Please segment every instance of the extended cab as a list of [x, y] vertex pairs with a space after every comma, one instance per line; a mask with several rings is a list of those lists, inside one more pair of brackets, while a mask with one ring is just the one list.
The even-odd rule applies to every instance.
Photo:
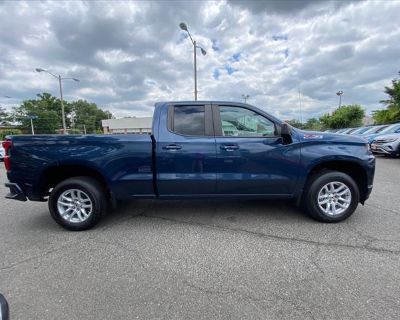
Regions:
[[6, 198], [27, 201], [48, 201], [50, 213], [57, 223], [70, 230], [83, 230], [94, 226], [107, 210], [108, 204], [116, 204], [118, 200], [138, 198], [173, 199], [206, 198], [283, 198], [294, 199], [311, 217], [324, 222], [337, 222], [349, 217], [360, 203], [364, 203], [372, 190], [375, 165], [375, 159], [369, 150], [367, 142], [360, 137], [328, 133], [301, 131], [250, 105], [238, 103], [197, 101], [193, 102], [168, 102], [155, 104], [151, 135], [128, 134], [114, 135], [59, 135], [9, 136], [3, 144], [6, 151], [4, 160], [9, 181], [6, 185], [11, 190]]

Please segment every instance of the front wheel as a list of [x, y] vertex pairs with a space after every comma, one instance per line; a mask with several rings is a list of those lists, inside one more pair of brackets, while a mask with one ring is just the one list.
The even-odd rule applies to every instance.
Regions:
[[303, 202], [303, 206], [306, 212], [313, 218], [319, 221], [326, 222], [339, 222], [351, 216], [357, 207], [359, 202], [360, 197], [358, 185], [356, 183], [350, 176], [342, 172], [334, 171], [325, 171], [313, 177], [305, 191]]
[[96, 180], [89, 177], [73, 177], [60, 182], [52, 191], [48, 203], [50, 212], [54, 220], [60, 225], [68, 230], [77, 231], [86, 230], [91, 228], [99, 222], [106, 210], [107, 204], [103, 188]]

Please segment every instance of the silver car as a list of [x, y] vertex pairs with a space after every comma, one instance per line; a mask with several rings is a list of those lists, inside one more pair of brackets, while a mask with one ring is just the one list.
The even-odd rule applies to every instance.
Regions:
[[3, 161], [3, 159], [4, 161], [5, 151], [1, 143], [2, 143], [0, 140], [0, 161]]
[[372, 141], [371, 146], [371, 151], [376, 154], [382, 154], [392, 156], [400, 156], [400, 133], [393, 133], [391, 134], [390, 134], [378, 136]]

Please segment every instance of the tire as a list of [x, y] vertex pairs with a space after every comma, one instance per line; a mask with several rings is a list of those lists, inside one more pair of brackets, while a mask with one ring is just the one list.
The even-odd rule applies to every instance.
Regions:
[[[73, 231], [80, 231], [89, 229], [93, 227], [99, 222], [106, 211], [107, 205], [104, 189], [99, 182], [92, 178], [83, 176], [81, 177], [75, 177], [67, 179], [61, 182], [52, 190], [48, 202], [50, 213], [54, 220], [60, 225], [66, 229]], [[84, 210], [85, 214], [81, 211]]]
[[[353, 178], [343, 172], [326, 170], [319, 173], [312, 177], [305, 190], [302, 206], [305, 212], [314, 219], [323, 222], [333, 223], [343, 221], [353, 214], [358, 205], [360, 197], [359, 189], [357, 184], [353, 179]], [[331, 186], [338, 191], [336, 192], [332, 192]]]

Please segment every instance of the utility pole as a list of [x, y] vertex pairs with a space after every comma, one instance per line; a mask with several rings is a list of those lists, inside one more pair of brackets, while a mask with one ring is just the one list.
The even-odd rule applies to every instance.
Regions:
[[86, 135], [86, 128], [85, 123], [83, 126], [84, 130], [84, 134]]

